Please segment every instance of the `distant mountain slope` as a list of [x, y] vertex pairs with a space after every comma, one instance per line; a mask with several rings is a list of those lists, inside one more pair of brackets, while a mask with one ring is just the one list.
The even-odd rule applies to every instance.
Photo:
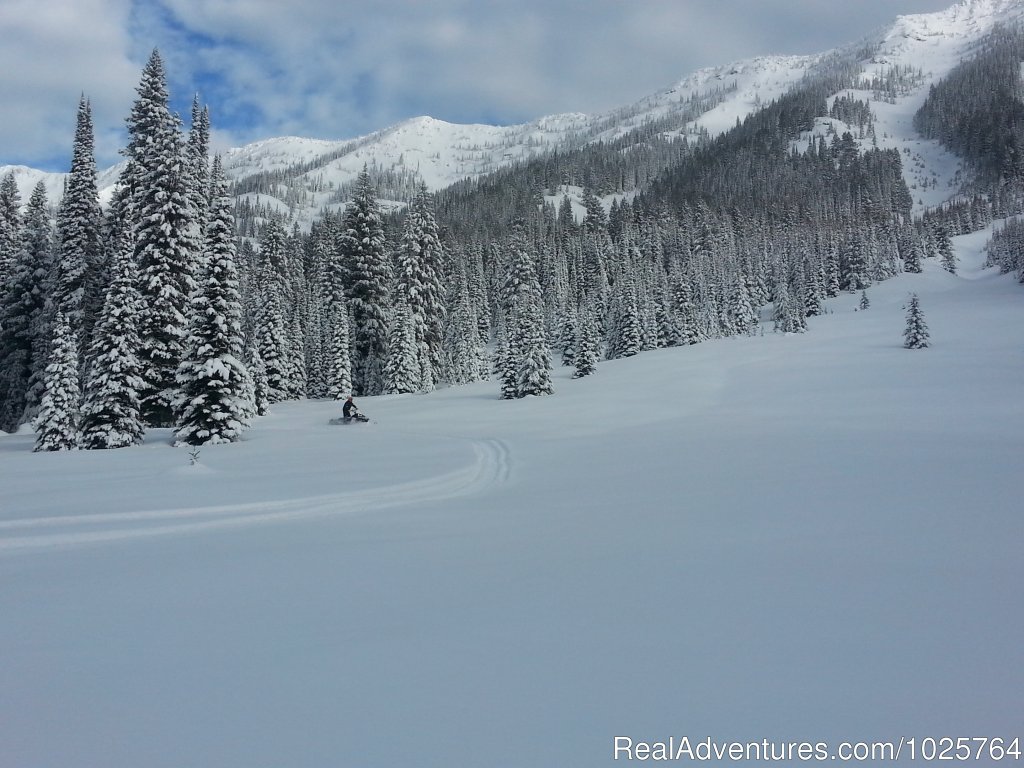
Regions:
[[[591, 116], [575, 113], [547, 116], [526, 124], [508, 126], [458, 125], [427, 117], [412, 118], [378, 132], [344, 142], [292, 137], [272, 138], [228, 151], [224, 157], [225, 170], [240, 192], [284, 211], [305, 226], [325, 208], [342, 206], [355, 175], [366, 165], [394, 180], [391, 198], [401, 201], [421, 183], [435, 191], [467, 178], [474, 178], [552, 150], [568, 150], [589, 142], [619, 138], [640, 127], [654, 125], [668, 135], [720, 134], [765, 104], [787, 92], [828, 53], [807, 56], [764, 56], [695, 72], [666, 89], [608, 113]], [[911, 118], [927, 95], [929, 85], [941, 79], [997, 24], [1024, 19], [1024, 0], [964, 0], [949, 9], [934, 13], [902, 16], [862, 45], [870, 57], [865, 66], [863, 90], [852, 92], [856, 98], [871, 99], [876, 121], [874, 136], [860, 139], [903, 151], [905, 171], [918, 210], [943, 202], [957, 191], [959, 163], [936, 143], [920, 139], [913, 128]], [[40, 178], [45, 182], [51, 200], [60, 199], [64, 175], [5, 165], [0, 172], [15, 171], [23, 199]], [[911, 87], [887, 96], [878, 89], [895, 71], [919, 71]], [[108, 198], [119, 168], [101, 172], [100, 185], [104, 199]], [[845, 126], [826, 120], [817, 125], [815, 133], [842, 130]]]

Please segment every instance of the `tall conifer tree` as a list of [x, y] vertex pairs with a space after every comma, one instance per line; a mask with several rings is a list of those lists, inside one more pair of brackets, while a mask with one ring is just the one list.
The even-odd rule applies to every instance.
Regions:
[[13, 171], [9, 171], [0, 181], [0, 291], [5, 286], [20, 248], [20, 196]]
[[364, 168], [357, 180], [354, 197], [345, 210], [338, 245], [339, 256], [347, 283], [347, 297], [353, 324], [352, 353], [353, 383], [357, 394], [367, 395], [381, 393], [383, 384], [383, 366], [386, 359], [390, 286], [392, 278], [391, 264], [386, 251], [384, 233], [381, 216], [368, 171]]
[[144, 70], [128, 123], [130, 139], [127, 151], [130, 173], [124, 180], [131, 189], [130, 217], [140, 278], [142, 309], [140, 320], [141, 356], [145, 386], [142, 399], [143, 413], [148, 423], [154, 426], [173, 426], [177, 386], [176, 373], [184, 351], [189, 296], [194, 286], [193, 272], [199, 248], [197, 225], [188, 183], [189, 177], [178, 118], [170, 111], [164, 66], [158, 52], [154, 51]]
[[56, 307], [64, 313], [75, 336], [80, 359], [84, 359], [92, 326], [101, 308], [107, 286], [102, 233], [102, 218], [97, 187], [92, 116], [89, 102], [83, 97], [79, 102], [71, 168], [57, 217], [57, 238], [53, 280], [52, 299]]
[[50, 351], [49, 291], [52, 262], [52, 235], [44, 185], [39, 181], [30, 197], [18, 248], [0, 299], [0, 429], [11, 430], [35, 415], [44, 392], [44, 379]]
[[193, 445], [232, 442], [238, 439], [247, 426], [253, 409], [248, 371], [242, 362], [241, 304], [235, 260], [234, 220], [219, 157], [212, 168], [210, 216], [206, 232], [206, 246], [204, 254], [204, 269], [192, 302], [191, 324], [186, 353], [178, 369], [177, 378], [181, 393], [181, 409], [176, 432], [176, 443]]
[[140, 391], [144, 385], [141, 375], [141, 363], [138, 356], [140, 343], [137, 327], [140, 302], [137, 284], [138, 279], [130, 239], [124, 238], [122, 247], [114, 263], [114, 280], [108, 291], [102, 312], [94, 331], [84, 389], [79, 440], [80, 447], [86, 449], [105, 449], [125, 447], [142, 443], [144, 426], [141, 414]]
[[399, 300], [404, 302], [408, 309], [416, 343], [417, 368], [421, 371], [416, 390], [429, 391], [440, 377], [442, 366], [442, 336], [445, 317], [444, 292], [441, 282], [443, 252], [426, 187], [421, 187], [407, 213], [403, 236], [397, 259], [397, 291]]
[[44, 381], [44, 393], [39, 411], [34, 421], [36, 433], [35, 451], [52, 451], [75, 450], [78, 444], [77, 429], [80, 401], [77, 343], [66, 317], [58, 310], [54, 322], [54, 334], [49, 364], [46, 369]]

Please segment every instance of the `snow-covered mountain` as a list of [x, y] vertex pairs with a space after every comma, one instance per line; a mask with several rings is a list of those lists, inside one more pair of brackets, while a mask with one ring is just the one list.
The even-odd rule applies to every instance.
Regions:
[[[832, 52], [806, 56], [764, 56], [697, 71], [668, 88], [616, 110], [595, 115], [571, 113], [548, 116], [522, 125], [502, 126], [453, 124], [426, 116], [413, 118], [372, 134], [343, 142], [294, 137], [273, 138], [229, 150], [224, 157], [225, 170], [242, 192], [288, 211], [299, 223], [307, 223], [323, 209], [343, 205], [348, 186], [365, 165], [390, 174], [412, 189], [422, 183], [434, 191], [466, 178], [473, 178], [555, 149], [564, 150], [591, 142], [616, 138], [646, 124], [655, 124], [666, 133], [715, 135], [731, 128], [737, 121], [786, 92]], [[934, 13], [902, 16], [857, 47], [873, 53], [865, 63], [864, 91], [856, 96], [873, 100], [878, 144], [904, 151], [907, 180], [919, 209], [942, 202], [955, 193], [959, 182], [957, 161], [934, 142], [921, 141], [912, 125], [912, 117], [927, 95], [929, 85], [942, 79], [995, 25], [1024, 18], [1024, 0], [963, 0], [947, 10]], [[898, 66], [921, 71], [912, 89], [884, 102], [870, 84]], [[7, 166], [0, 173], [14, 170], [24, 199], [42, 178], [53, 201], [62, 193], [64, 174]], [[106, 200], [120, 170], [116, 167], [100, 173], [101, 196]], [[816, 131], [843, 128], [823, 119]]]

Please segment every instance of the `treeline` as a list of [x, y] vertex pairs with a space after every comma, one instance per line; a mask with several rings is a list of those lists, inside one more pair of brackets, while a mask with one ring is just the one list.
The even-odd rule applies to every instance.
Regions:
[[243, 361], [241, 302], [235, 258], [236, 238], [226, 181], [218, 158], [209, 162], [209, 113], [195, 101], [188, 133], [170, 110], [163, 61], [155, 50], [143, 72], [128, 121], [129, 145], [122, 151], [127, 159], [109, 209], [101, 212], [97, 191], [91, 106], [84, 98], [79, 105], [71, 168], [53, 223], [42, 182], [36, 186], [23, 213], [12, 175], [0, 181], [0, 428], [9, 430], [30, 421], [36, 431], [36, 450], [115, 448], [140, 443], [145, 426], [174, 428], [177, 442], [196, 444], [236, 440], [257, 408], [256, 383]]
[[[616, 138], [547, 153], [431, 196], [403, 170], [366, 167], [336, 210], [327, 208], [306, 234], [293, 225], [286, 205], [300, 203], [302, 183], [324, 192], [323, 180], [298, 178], [310, 170], [300, 165], [249, 179], [233, 191], [248, 190], [232, 204], [219, 162], [208, 160], [209, 117], [196, 103], [188, 133], [168, 110], [165, 76], [156, 52], [145, 70], [129, 123], [128, 162], [109, 211], [99, 211], [88, 104], [82, 103], [72, 171], [54, 223], [41, 186], [22, 211], [12, 176], [0, 182], [0, 429], [33, 421], [41, 447], [114, 447], [139, 442], [144, 426], [172, 427], [181, 443], [236, 439], [249, 420], [280, 399], [417, 392], [496, 376], [496, 393], [506, 398], [550, 394], [555, 362], [574, 367], [575, 376], [592, 375], [599, 359], [626, 357], [650, 349], [763, 331], [765, 320], [778, 332], [801, 332], [827, 299], [905, 272], [919, 272], [928, 257], [956, 271], [950, 236], [979, 228], [1020, 203], [1013, 184], [989, 185], [914, 221], [898, 151], [861, 148], [852, 134], [807, 137], [819, 118], [830, 117], [871, 135], [871, 104], [841, 95], [858, 84], [864, 51], [850, 50], [821, 61], [799, 85], [714, 139], [683, 126], [723, 94], [714, 91], [682, 102], [663, 119], [644, 123]], [[993, 262], [1019, 270], [1015, 222], [991, 249]], [[907, 86], [920, 73], [899, 70], [874, 83], [888, 93]], [[378, 201], [382, 195], [409, 201], [401, 213], [385, 214]]]

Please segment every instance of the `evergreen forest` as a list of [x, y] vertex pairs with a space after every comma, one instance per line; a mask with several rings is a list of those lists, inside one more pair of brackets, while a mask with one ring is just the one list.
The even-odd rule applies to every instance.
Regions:
[[[109, 206], [99, 205], [91, 107], [84, 96], [78, 108], [71, 166], [60, 202], [48, 201], [42, 183], [23, 201], [11, 174], [0, 180], [0, 430], [33, 424], [37, 450], [117, 448], [141, 443], [146, 427], [169, 427], [180, 445], [236, 441], [253, 420], [281, 400], [424, 392], [490, 378], [497, 399], [552, 395], [552, 366], [572, 366], [575, 378], [599, 374], [598, 362], [727, 336], [806, 332], [807, 318], [823, 313], [825, 299], [864, 289], [903, 272], [919, 272], [928, 258], [955, 272], [950, 238], [1010, 218], [988, 246], [992, 264], [1024, 276], [1023, 226], [1011, 217], [1024, 212], [1024, 95], [1020, 76], [1024, 31], [998, 27], [978, 50], [931, 89], [913, 124], [922, 136], [939, 141], [963, 160], [970, 177], [951, 202], [915, 217], [899, 151], [877, 147], [871, 103], [848, 93], [863, 88], [861, 65], [872, 53], [860, 47], [839, 51], [809, 70], [798, 85], [715, 137], [683, 130], [689, 119], [716, 104], [720, 91], [694, 98], [670, 119], [642, 124], [609, 141], [581, 135], [574, 143], [431, 193], [413, 172], [367, 166], [355, 181], [333, 192], [342, 209], [325, 209], [309, 229], [300, 229], [288, 215], [252, 200], [310, 169], [297, 167], [228, 183], [220, 158], [210, 156], [210, 112], [196, 99], [187, 128], [171, 109], [164, 61], [154, 50], [141, 76], [127, 125], [124, 168]], [[893, 98], [918, 84], [921, 72], [896, 69], [871, 84], [877, 100]], [[849, 131], [814, 131], [824, 117], [844, 123]], [[297, 192], [288, 204], [306, 203]]]

